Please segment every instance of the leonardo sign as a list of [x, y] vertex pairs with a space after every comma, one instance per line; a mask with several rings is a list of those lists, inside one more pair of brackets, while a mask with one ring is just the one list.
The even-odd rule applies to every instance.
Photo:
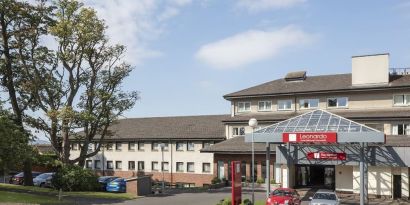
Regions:
[[300, 133], [294, 132], [296, 133], [283, 133], [283, 142], [286, 143], [288, 142], [293, 143], [336, 143], [337, 141], [337, 133], [335, 132], [298, 132]]

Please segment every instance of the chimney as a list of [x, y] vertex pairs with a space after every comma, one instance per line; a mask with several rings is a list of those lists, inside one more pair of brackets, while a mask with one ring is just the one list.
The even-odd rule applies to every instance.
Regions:
[[383, 54], [376, 54], [372, 55], [354, 56], [352, 58], [352, 86], [380, 85], [389, 84], [389, 53]]

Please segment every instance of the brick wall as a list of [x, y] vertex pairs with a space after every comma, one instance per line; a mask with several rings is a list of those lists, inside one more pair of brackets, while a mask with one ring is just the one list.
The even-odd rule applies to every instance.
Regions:
[[[211, 174], [206, 174], [184, 173], [164, 173], [164, 181], [169, 182], [173, 184], [178, 183], [191, 183], [198, 187], [198, 186], [202, 186], [205, 184], [211, 184], [211, 180], [215, 177]], [[105, 171], [105, 175], [122, 177], [125, 178], [129, 178], [142, 175], [152, 175], [152, 180], [157, 181], [162, 181], [162, 173], [160, 172], [148, 172], [142, 173], [144, 172], [130, 171], [120, 171], [114, 170], [116, 171]], [[100, 175], [102, 175], [101, 171], [96, 172]]]

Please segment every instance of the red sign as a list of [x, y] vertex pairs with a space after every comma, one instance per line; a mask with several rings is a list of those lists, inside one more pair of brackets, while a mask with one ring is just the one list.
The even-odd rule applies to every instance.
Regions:
[[242, 201], [241, 202], [242, 186], [242, 182], [241, 165], [240, 161], [232, 161], [231, 164], [232, 190], [232, 205], [240, 205]]
[[294, 133], [283, 133], [283, 142], [286, 143], [288, 142], [293, 143], [337, 143], [337, 133], [335, 132], [296, 132]]
[[346, 153], [339, 153], [321, 152], [308, 152], [307, 155], [307, 159], [310, 160], [316, 160], [314, 159], [323, 160], [346, 160]]

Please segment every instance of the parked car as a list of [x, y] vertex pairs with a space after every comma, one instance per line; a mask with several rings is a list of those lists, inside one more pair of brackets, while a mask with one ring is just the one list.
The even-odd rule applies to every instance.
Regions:
[[340, 201], [335, 192], [330, 190], [318, 190], [314, 195], [313, 197], [310, 197], [311, 201], [310, 200], [310, 205], [339, 205], [340, 203]]
[[300, 205], [301, 203], [300, 195], [298, 194], [296, 190], [288, 188], [277, 188], [271, 192], [269, 197], [266, 202], [266, 205]]
[[112, 181], [108, 183], [107, 182], [106, 191], [111, 192], [126, 192], [126, 180], [123, 178], [117, 178]]
[[[11, 177], [9, 183], [11, 184], [15, 184], [20, 185], [24, 184], [24, 172], [21, 172]], [[34, 178], [43, 173], [39, 172], [32, 172], [32, 177]]]
[[55, 173], [53, 172], [49, 172], [51, 173], [44, 173], [39, 175], [33, 179], [33, 182], [34, 186], [45, 187], [50, 187], [51, 185], [51, 180], [53, 177]]
[[104, 191], [106, 191], [106, 187], [108, 183], [120, 177], [110, 176], [102, 176], [98, 178], [98, 182], [99, 182], [101, 186], [101, 190]]

